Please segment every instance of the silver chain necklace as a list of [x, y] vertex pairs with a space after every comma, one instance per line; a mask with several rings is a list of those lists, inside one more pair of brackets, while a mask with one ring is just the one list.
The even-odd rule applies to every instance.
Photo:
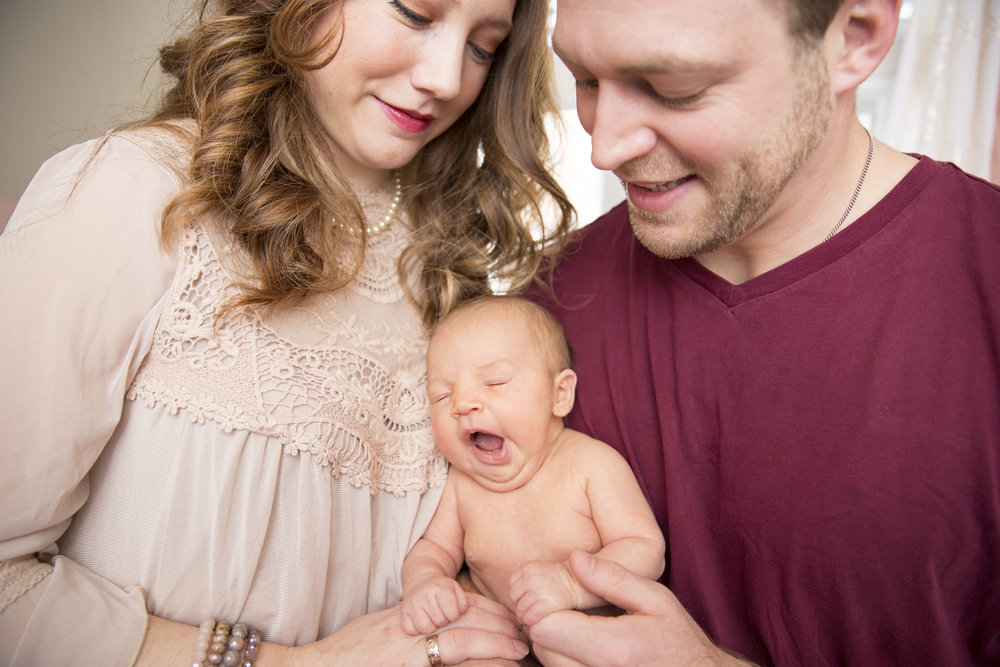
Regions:
[[823, 240], [824, 243], [834, 236], [846, 220], [858, 198], [873, 158], [874, 142], [870, 131], [862, 125], [868, 137], [869, 145], [866, 161], [860, 177], [851, 199], [845, 211], [836, 225]]

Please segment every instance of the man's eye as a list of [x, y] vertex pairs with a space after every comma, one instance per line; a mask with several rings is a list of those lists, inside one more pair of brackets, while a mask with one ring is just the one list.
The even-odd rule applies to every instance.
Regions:
[[654, 95], [662, 105], [672, 108], [681, 108], [693, 105], [702, 99], [706, 90], [699, 90], [691, 94], [683, 94], [679, 95], [672, 92], [658, 90], [653, 84], [647, 84], [648, 89], [652, 95]]
[[673, 108], [680, 108], [689, 106], [697, 102], [701, 96], [700, 94], [693, 95], [682, 97], [674, 97], [658, 96], [661, 104]]
[[389, 0], [389, 2], [404, 19], [416, 27], [425, 27], [431, 24], [431, 19], [422, 15], [406, 6], [399, 0]]

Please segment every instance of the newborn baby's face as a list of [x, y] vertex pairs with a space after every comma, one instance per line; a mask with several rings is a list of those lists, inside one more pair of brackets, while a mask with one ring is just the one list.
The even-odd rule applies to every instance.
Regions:
[[491, 316], [487, 309], [475, 308], [469, 312], [460, 311], [435, 330], [428, 351], [428, 394], [431, 405], [431, 421], [438, 447], [451, 464], [491, 490], [507, 491], [519, 488], [533, 476], [546, 456], [552, 438], [556, 385], [547, 358], [528, 325], [505, 309], [502, 316]]

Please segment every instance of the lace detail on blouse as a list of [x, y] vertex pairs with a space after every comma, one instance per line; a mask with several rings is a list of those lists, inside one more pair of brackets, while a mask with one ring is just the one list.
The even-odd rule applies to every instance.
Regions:
[[[409, 235], [405, 230], [405, 222], [397, 219], [382, 233], [368, 238], [367, 252], [364, 264], [349, 288], [371, 300], [381, 303], [388, 303], [404, 299], [405, 295], [397, 273], [398, 258], [404, 249]], [[391, 195], [386, 192], [363, 192], [358, 194], [360, 204], [369, 219], [380, 219], [391, 203]]]
[[52, 565], [38, 561], [32, 554], [0, 562], [0, 613], [11, 604], [48, 576], [53, 570]]
[[221, 261], [205, 231], [195, 228], [184, 235], [179, 269], [154, 335], [154, 342], [126, 397], [131, 400], [142, 399], [148, 407], [161, 406], [174, 415], [184, 411], [194, 423], [214, 422], [227, 433], [240, 428], [278, 438], [289, 455], [308, 454], [335, 477], [346, 475], [352, 485], [399, 495], [443, 484], [447, 465], [433, 443], [425, 385], [425, 337], [417, 310], [405, 297], [398, 280], [395, 261], [410, 232], [398, 221], [383, 234], [371, 239], [361, 275], [348, 289], [319, 297], [272, 318], [252, 309], [233, 309], [217, 321], [217, 312], [238, 290], [228, 273], [231, 256]]

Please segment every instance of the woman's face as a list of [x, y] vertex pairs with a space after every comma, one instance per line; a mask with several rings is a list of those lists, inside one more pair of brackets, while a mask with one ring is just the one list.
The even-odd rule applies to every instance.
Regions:
[[515, 0], [345, 0], [329, 11], [319, 26], [320, 36], [336, 29], [342, 14], [343, 29], [336, 55], [324, 68], [307, 73], [313, 100], [344, 175], [356, 185], [376, 186], [385, 181], [387, 171], [408, 164], [422, 147], [448, 129], [474, 102], [485, 82], [495, 52], [511, 30]]

